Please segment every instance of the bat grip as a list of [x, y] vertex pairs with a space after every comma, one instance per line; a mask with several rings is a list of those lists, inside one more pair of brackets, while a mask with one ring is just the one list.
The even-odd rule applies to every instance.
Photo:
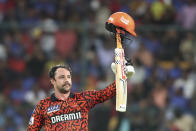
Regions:
[[122, 46], [120, 34], [120, 30], [118, 29], [116, 29], [117, 33], [116, 31], [116, 36], [117, 48], [121, 48], [122, 50]]

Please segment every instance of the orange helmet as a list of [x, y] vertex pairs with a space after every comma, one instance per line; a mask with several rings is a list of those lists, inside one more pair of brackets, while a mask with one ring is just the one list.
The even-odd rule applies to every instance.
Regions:
[[135, 23], [132, 17], [126, 13], [122, 12], [115, 12], [117, 13], [113, 13], [109, 18], [106, 23], [106, 29], [112, 32], [113, 32], [117, 31], [113, 29], [116, 28], [114, 29], [119, 28], [123, 29], [128, 32], [132, 35], [136, 37], [135, 28]]

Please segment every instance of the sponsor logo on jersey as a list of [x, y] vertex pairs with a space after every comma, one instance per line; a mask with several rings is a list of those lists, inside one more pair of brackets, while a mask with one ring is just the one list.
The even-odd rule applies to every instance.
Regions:
[[50, 117], [52, 124], [54, 124], [60, 122], [72, 120], [81, 119], [81, 112], [77, 112], [75, 113], [64, 114], [53, 116], [54, 117]]
[[47, 109], [47, 113], [51, 113], [57, 111], [61, 110], [60, 109], [60, 105], [56, 105], [54, 106], [48, 107]]

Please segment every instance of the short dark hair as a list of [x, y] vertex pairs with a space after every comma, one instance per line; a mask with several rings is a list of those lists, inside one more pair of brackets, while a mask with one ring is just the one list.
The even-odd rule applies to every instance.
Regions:
[[60, 65], [56, 65], [52, 67], [49, 71], [49, 77], [53, 79], [55, 79], [54, 76], [55, 78], [55, 73], [58, 68], [63, 68], [67, 69], [70, 73], [72, 76], [72, 71], [69, 65], [65, 64], [58, 64]]

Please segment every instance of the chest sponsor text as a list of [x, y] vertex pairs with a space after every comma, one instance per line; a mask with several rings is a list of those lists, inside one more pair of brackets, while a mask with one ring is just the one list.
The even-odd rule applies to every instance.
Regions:
[[50, 117], [52, 124], [54, 124], [60, 122], [72, 120], [81, 119], [82, 117], [81, 116], [81, 112], [77, 112], [75, 113], [63, 114]]

